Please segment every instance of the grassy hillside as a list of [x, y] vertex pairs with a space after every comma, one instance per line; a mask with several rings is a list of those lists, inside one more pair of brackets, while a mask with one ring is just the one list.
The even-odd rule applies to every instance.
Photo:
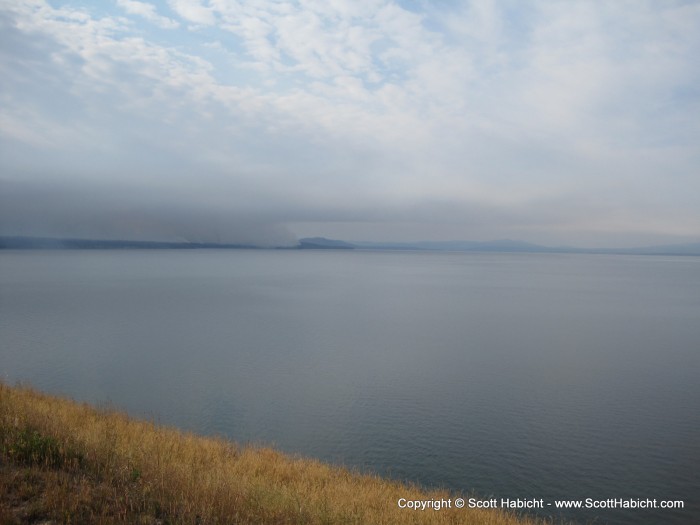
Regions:
[[417, 511], [397, 508], [399, 498], [418, 500], [450, 498], [446, 492], [427, 492], [417, 488], [327, 465], [314, 460], [291, 457], [266, 448], [242, 447], [221, 439], [199, 437], [131, 418], [121, 413], [98, 410], [86, 405], [45, 395], [30, 389], [10, 387], [0, 383], [0, 525], [20, 523], [66, 523], [221, 524], [226, 523], [391, 524], [398, 523], [533, 524], [538, 522], [513, 517], [497, 511], [453, 509]]

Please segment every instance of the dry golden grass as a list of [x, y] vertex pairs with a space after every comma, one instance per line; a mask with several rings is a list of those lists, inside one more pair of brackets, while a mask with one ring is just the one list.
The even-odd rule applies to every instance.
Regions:
[[494, 511], [451, 509], [416, 511], [398, 508], [397, 499], [438, 499], [451, 497], [447, 492], [430, 491], [324, 464], [314, 460], [291, 457], [266, 448], [241, 447], [221, 439], [199, 437], [130, 418], [121, 413], [97, 410], [86, 405], [45, 395], [27, 388], [10, 387], [0, 384], [0, 524], [27, 523], [148, 523], [222, 524], [226, 523], [391, 524], [399, 523], [516, 525], [543, 523]]

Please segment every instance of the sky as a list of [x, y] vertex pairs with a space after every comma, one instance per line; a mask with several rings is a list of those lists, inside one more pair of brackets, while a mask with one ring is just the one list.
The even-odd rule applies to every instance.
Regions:
[[544, 244], [597, 247], [700, 242], [700, 1], [615, 0], [468, 1], [376, 0], [250, 0], [86, 1], [0, 0], [0, 235], [166, 240], [292, 245], [302, 236], [377, 241], [516, 239]]

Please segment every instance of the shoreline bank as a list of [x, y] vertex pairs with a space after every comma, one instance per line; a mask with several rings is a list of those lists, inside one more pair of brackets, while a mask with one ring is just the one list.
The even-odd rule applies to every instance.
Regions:
[[[196, 523], [203, 524], [244, 523], [364, 523], [387, 524], [400, 523], [443, 524], [530, 525], [546, 523], [542, 520], [512, 515], [496, 510], [457, 508], [453, 503], [459, 496], [443, 491], [430, 491], [406, 484], [325, 464], [317, 460], [287, 455], [268, 448], [244, 447], [220, 438], [203, 437], [132, 418], [121, 412], [97, 409], [88, 405], [44, 394], [27, 387], [11, 387], [0, 382], [0, 523], [148, 523], [157, 524]], [[399, 504], [399, 500], [414, 502], [443, 502], [438, 506], [427, 503], [421, 511]]]

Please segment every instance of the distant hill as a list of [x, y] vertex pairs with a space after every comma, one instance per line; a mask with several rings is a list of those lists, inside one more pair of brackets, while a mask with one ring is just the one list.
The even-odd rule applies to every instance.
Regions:
[[315, 237], [311, 238], [304, 238], [299, 240], [298, 249], [353, 249], [357, 246], [344, 241], [336, 240], [332, 240], [321, 237]]

